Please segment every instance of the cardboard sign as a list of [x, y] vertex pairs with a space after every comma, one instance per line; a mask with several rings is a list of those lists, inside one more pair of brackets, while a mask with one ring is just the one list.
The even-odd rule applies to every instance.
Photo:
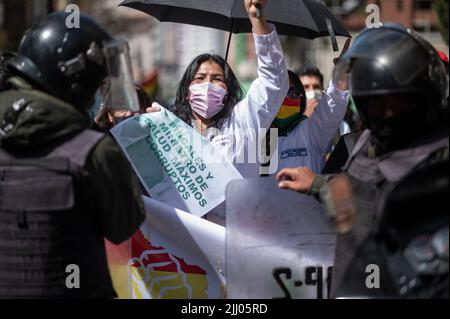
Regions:
[[129, 119], [115, 126], [111, 131], [132, 164], [140, 180], [152, 198], [174, 207], [201, 217], [217, 206], [225, 200], [225, 188], [229, 181], [243, 178], [232, 164], [226, 161], [222, 155], [200, 134], [166, 109], [162, 107], [160, 112], [145, 114]]

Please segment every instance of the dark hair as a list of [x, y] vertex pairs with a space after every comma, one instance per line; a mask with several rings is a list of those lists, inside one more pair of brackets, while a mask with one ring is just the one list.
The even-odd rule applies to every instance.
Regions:
[[[108, 106], [103, 106], [99, 111], [95, 117], [95, 121], [100, 128], [107, 131], [113, 127], [113, 125], [110, 121], [108, 115], [109, 112], [112, 111], [112, 108]], [[142, 114], [146, 112], [146, 108], [151, 106], [152, 100], [144, 89], [141, 85], [135, 84], [137, 94], [139, 103], [139, 113]]]
[[190, 94], [189, 87], [195, 77], [195, 75], [202, 63], [210, 61], [218, 64], [224, 72], [225, 81], [228, 92], [224, 100], [224, 108], [211, 119], [210, 127], [215, 127], [220, 129], [223, 124], [223, 122], [231, 113], [235, 105], [241, 101], [244, 95], [241, 87], [234, 73], [228, 63], [221, 57], [217, 55], [203, 54], [196, 57], [187, 68], [181, 80], [177, 91], [175, 103], [172, 107], [172, 112], [186, 123], [191, 126], [191, 121], [193, 117], [191, 108], [188, 98]]
[[152, 99], [150, 98], [148, 94], [145, 90], [141, 85], [136, 84], [136, 91], [139, 103], [139, 109], [140, 107], [139, 113], [141, 113], [141, 114], [146, 112], [146, 108], [151, 107], [152, 103]]
[[288, 69], [288, 74], [290, 81], [292, 81], [296, 90], [300, 95], [300, 114], [303, 114], [306, 109], [306, 93], [304, 87], [299, 78], [293, 71], [289, 70]]
[[0, 91], [7, 90], [10, 86], [7, 81], [12, 75], [10, 71], [7, 66], [8, 61], [12, 59], [12, 58], [16, 56], [16, 54], [12, 52], [3, 50], [0, 50]]
[[310, 67], [305, 67], [299, 70], [298, 75], [300, 77], [306, 76], [313, 77], [318, 77], [320, 80], [321, 86], [323, 90], [324, 86], [324, 77], [323, 75], [317, 67], [316, 67], [308, 66]]

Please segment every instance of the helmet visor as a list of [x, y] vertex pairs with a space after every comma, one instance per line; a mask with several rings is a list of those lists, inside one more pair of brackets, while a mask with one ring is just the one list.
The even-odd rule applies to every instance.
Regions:
[[419, 43], [420, 39], [418, 39], [414, 33], [409, 34], [395, 29], [370, 29], [361, 33], [355, 41], [351, 48], [343, 55], [342, 60], [361, 60], [363, 64], [359, 70], [366, 76], [359, 76], [358, 80], [354, 78], [355, 82], [352, 86], [360, 88], [380, 89], [385, 81], [384, 77], [382, 83], [377, 83], [379, 75], [378, 73], [389, 73], [388, 77], [394, 80], [397, 86], [403, 86], [409, 83], [430, 64], [429, 52]]
[[102, 95], [104, 105], [114, 109], [127, 110], [134, 112], [139, 112], [139, 103], [133, 78], [132, 65], [129, 52], [128, 42], [124, 39], [119, 39], [104, 43], [104, 55], [106, 59], [108, 73], [108, 77], [100, 89], [99, 93]]

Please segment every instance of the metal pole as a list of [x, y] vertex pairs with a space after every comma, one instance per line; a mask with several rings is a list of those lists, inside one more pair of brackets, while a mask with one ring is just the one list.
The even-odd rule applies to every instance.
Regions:
[[232, 19], [230, 30], [228, 42], [226, 51], [225, 60], [226, 61], [228, 61], [229, 50], [230, 48], [231, 40], [233, 31], [234, 23], [234, 19]]

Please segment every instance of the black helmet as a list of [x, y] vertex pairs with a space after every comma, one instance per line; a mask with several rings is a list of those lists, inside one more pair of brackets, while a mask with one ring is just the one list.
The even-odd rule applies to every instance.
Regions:
[[70, 13], [56, 12], [47, 16], [33, 25], [25, 34], [19, 47], [18, 56], [9, 62], [9, 66], [16, 73], [31, 81], [41, 89], [52, 95], [81, 109], [86, 108], [92, 100], [103, 79], [107, 76], [107, 67], [102, 51], [103, 42], [114, 39], [98, 23], [88, 16], [80, 14], [79, 28], [70, 28], [65, 24]]
[[350, 72], [350, 84], [351, 92], [363, 122], [384, 145], [391, 149], [401, 147], [412, 142], [421, 135], [433, 129], [441, 119], [444, 111], [447, 107], [447, 90], [448, 84], [444, 66], [435, 49], [416, 33], [399, 25], [393, 24], [385, 24], [378, 28], [364, 29], [355, 40], [353, 45], [342, 57], [335, 70], [335, 81], [344, 78], [346, 72]]

